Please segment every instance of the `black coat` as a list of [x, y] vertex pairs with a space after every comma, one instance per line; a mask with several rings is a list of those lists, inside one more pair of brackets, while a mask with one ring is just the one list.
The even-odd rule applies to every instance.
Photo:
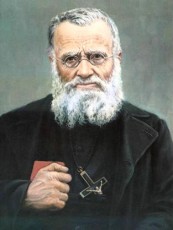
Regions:
[[[164, 121], [160, 119], [155, 115], [139, 109], [131, 104], [124, 102], [121, 113], [123, 138], [122, 141], [122, 155], [115, 170], [114, 192], [109, 223], [110, 229], [125, 230], [123, 229], [152, 230], [173, 230], [173, 146], [169, 131]], [[13, 228], [22, 215], [22, 203], [28, 186], [34, 160], [47, 160], [51, 161], [58, 160], [57, 156], [60, 146], [58, 138], [60, 136], [61, 130], [55, 122], [53, 113], [50, 110], [51, 96], [47, 97], [4, 115], [0, 119], [0, 212], [1, 218], [0, 229], [13, 229]]]

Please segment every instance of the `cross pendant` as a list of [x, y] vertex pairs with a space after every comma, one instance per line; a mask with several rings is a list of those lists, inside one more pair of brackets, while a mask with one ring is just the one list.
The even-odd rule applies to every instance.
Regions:
[[80, 194], [81, 197], [84, 198], [93, 192], [93, 193], [98, 194], [102, 194], [102, 186], [108, 182], [106, 178], [104, 177], [101, 178], [95, 182], [91, 179], [91, 178], [87, 173], [86, 171], [82, 171], [81, 170], [80, 175], [83, 179], [88, 185], [88, 187], [81, 191]]

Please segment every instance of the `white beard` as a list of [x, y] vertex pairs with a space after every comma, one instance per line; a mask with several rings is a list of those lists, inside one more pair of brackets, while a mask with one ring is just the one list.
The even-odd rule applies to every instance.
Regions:
[[[74, 79], [67, 83], [61, 82], [61, 76], [58, 75], [55, 62], [52, 62], [52, 71], [53, 75], [52, 84], [52, 92], [53, 98], [51, 108], [54, 113], [56, 122], [61, 126], [64, 125], [70, 128], [72, 128], [77, 124], [83, 125], [88, 123], [96, 125], [101, 126], [107, 123], [116, 118], [117, 114], [121, 108], [122, 103], [123, 99], [122, 82], [121, 77], [121, 68], [119, 62], [116, 66], [116, 70], [115, 67], [109, 81], [103, 81], [97, 76], [92, 76], [88, 79], [84, 79], [77, 75]], [[77, 83], [96, 83], [99, 87], [99, 89], [79, 89], [75, 87]]]

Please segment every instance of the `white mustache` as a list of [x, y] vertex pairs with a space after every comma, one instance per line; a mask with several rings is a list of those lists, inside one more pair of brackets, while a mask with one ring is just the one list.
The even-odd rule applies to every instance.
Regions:
[[79, 76], [77, 76], [72, 80], [69, 82], [65, 84], [65, 89], [68, 91], [73, 88], [74, 88], [79, 84], [94, 84], [98, 85], [101, 90], [105, 91], [107, 85], [106, 81], [100, 79], [97, 75], [94, 75], [89, 78], [85, 79], [84, 79]]

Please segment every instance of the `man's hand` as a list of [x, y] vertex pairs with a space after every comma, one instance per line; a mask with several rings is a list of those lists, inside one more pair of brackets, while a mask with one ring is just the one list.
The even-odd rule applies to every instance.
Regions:
[[68, 193], [70, 189], [68, 184], [71, 180], [72, 179], [71, 175], [66, 172], [68, 172], [68, 168], [62, 165], [55, 163], [53, 163], [39, 170], [35, 177], [29, 186], [28, 189], [26, 196], [25, 202], [25, 206], [28, 207], [45, 210], [46, 209], [52, 210], [56, 209], [58, 210], [64, 208], [68, 199]]

